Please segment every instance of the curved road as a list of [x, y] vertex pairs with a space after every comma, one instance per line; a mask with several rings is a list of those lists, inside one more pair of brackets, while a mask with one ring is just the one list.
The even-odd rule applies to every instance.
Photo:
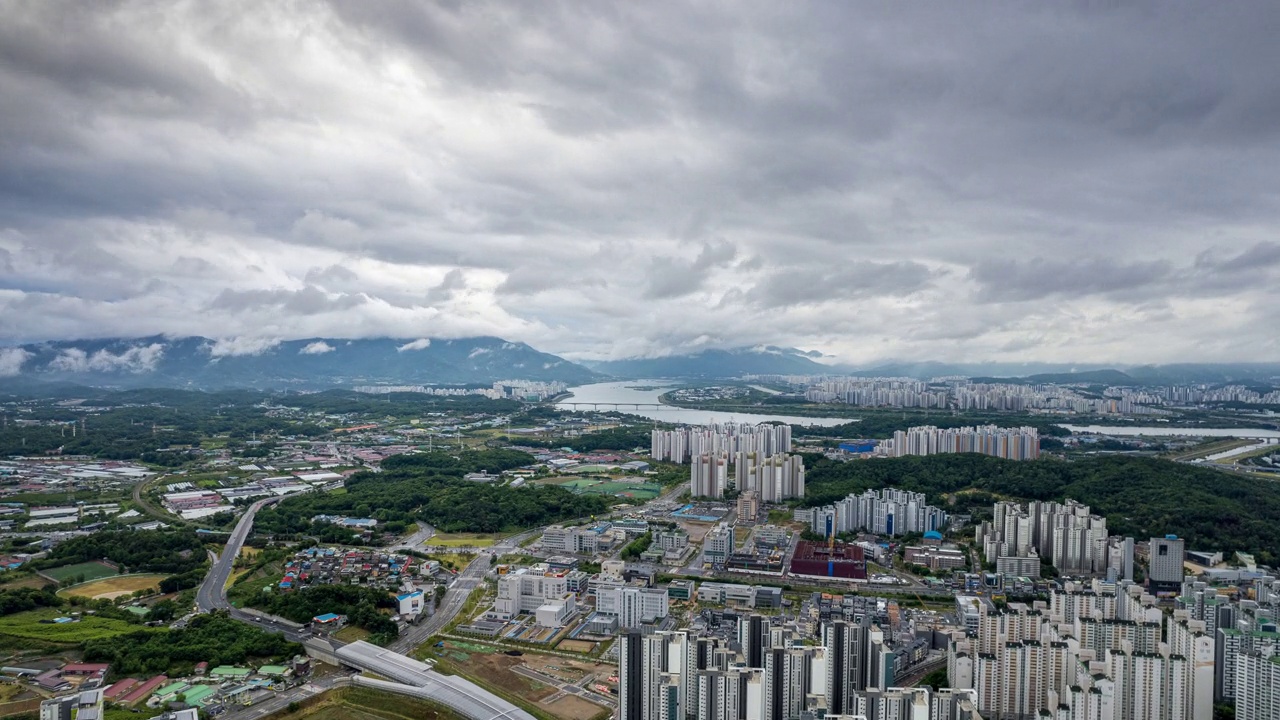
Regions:
[[213, 564], [205, 579], [197, 591], [196, 602], [198, 609], [204, 613], [217, 609], [229, 609], [230, 606], [226, 598], [225, 587], [232, 571], [234, 563], [252, 527], [255, 515], [263, 506], [279, 501], [279, 496], [258, 501], [249, 507], [233, 529], [222, 553]]

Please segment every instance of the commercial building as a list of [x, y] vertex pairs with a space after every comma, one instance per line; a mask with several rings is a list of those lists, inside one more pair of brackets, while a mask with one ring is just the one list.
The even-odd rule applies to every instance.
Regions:
[[1184, 578], [1185, 541], [1174, 535], [1168, 535], [1163, 538], [1151, 538], [1149, 547], [1148, 587], [1154, 594], [1175, 594], [1181, 589]]
[[904, 562], [924, 566], [932, 570], [945, 570], [965, 566], [968, 561], [964, 552], [954, 548], [926, 547], [909, 546], [904, 549]]
[[861, 547], [850, 543], [836, 542], [832, 544], [800, 541], [792, 558], [790, 568], [791, 574], [850, 579], [866, 579], [866, 564], [864, 552]]

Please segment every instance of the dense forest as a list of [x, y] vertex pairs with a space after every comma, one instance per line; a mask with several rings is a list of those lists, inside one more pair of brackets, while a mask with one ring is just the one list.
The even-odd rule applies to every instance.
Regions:
[[1255, 553], [1260, 562], [1270, 564], [1280, 560], [1280, 485], [1233, 474], [1160, 459], [1125, 456], [1101, 456], [1073, 462], [1049, 459], [1021, 463], [977, 454], [955, 454], [846, 462], [833, 461], [816, 454], [804, 455], [807, 469], [805, 506], [824, 505], [854, 492], [890, 486], [923, 493], [950, 511], [989, 515], [991, 503], [998, 499], [1059, 500], [1070, 498], [1091, 506], [1094, 512], [1107, 517], [1109, 532], [1143, 539], [1172, 533], [1188, 539], [1188, 548], [1229, 551], [1241, 550]]
[[532, 463], [532, 457], [514, 450], [467, 451], [457, 455], [441, 452], [388, 457], [381, 473], [359, 473], [347, 481], [345, 494], [307, 494], [286, 499], [273, 508], [265, 508], [256, 515], [255, 526], [260, 531], [278, 533], [313, 533], [324, 529], [311, 523], [311, 517], [322, 514], [378, 518], [381, 523], [423, 521], [445, 532], [493, 532], [542, 526], [563, 520], [602, 513], [617, 499], [596, 495], [577, 495], [561, 487], [531, 484], [518, 488], [461, 480], [465, 473], [487, 470], [491, 473]]
[[195, 664], [204, 661], [213, 666], [242, 664], [249, 660], [284, 660], [302, 652], [302, 646], [285, 640], [283, 636], [266, 632], [231, 619], [223, 611], [197, 616], [185, 628], [167, 631], [141, 631], [107, 639], [87, 641], [84, 647], [84, 661], [110, 663], [111, 678], [130, 676], [146, 676], [164, 673], [174, 677], [190, 674]]
[[398, 627], [387, 614], [379, 612], [379, 607], [394, 610], [397, 606], [393, 597], [384, 590], [366, 587], [334, 584], [311, 586], [302, 591], [287, 593], [255, 593], [246, 601], [250, 606], [299, 623], [308, 623], [316, 616], [328, 613], [334, 613], [347, 616], [347, 623], [368, 630], [371, 634], [369, 641], [379, 645], [386, 645], [398, 636]]
[[55, 547], [47, 558], [33, 563], [34, 569], [42, 569], [64, 565], [106, 559], [120, 566], [121, 573], [151, 572], [177, 575], [200, 570], [208, 560], [201, 538], [192, 530], [170, 530], [141, 532], [126, 530], [101, 532], [71, 539]]

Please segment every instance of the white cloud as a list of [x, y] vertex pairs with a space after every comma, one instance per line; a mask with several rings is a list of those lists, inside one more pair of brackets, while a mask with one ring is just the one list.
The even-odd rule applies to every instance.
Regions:
[[131, 347], [117, 354], [103, 348], [90, 354], [80, 348], [69, 348], [62, 351], [48, 365], [50, 369], [72, 373], [95, 372], [126, 372], [139, 373], [152, 371], [164, 354], [164, 346], [158, 342], [149, 345]]
[[19, 375], [24, 364], [31, 355], [30, 353], [20, 348], [4, 348], [0, 350], [0, 377], [11, 377]]
[[246, 336], [216, 339], [208, 348], [210, 355], [214, 358], [238, 356], [249, 356], [260, 355], [280, 344], [280, 339]]
[[397, 347], [397, 352], [418, 351], [430, 347], [432, 341], [428, 338], [421, 338]]
[[315, 341], [307, 345], [299, 350], [299, 354], [310, 355], [318, 355], [332, 352], [336, 349], [325, 341]]
[[540, 13], [517, 3], [251, 3], [238, 6], [122, 0], [67, 14], [55, 3], [13, 3], [0, 28], [0, 124], [8, 140], [0, 180], [0, 341], [195, 335], [218, 338], [211, 356], [264, 352], [278, 339], [497, 336], [577, 358], [651, 356], [708, 348], [763, 345], [810, 348], [852, 363], [885, 358], [1116, 361], [1270, 360], [1276, 356], [1280, 300], [1277, 199], [1256, 189], [1280, 184], [1280, 145], [1271, 109], [1280, 93], [1280, 47], [1270, 35], [1280, 5], [1203, 4], [1158, 11], [956, 5], [941, 13], [906, 4], [622, 5], [605, 13], [569, 6]]

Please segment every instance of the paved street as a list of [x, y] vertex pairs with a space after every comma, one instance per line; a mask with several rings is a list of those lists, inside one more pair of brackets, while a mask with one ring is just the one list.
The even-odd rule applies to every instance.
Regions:
[[196, 603], [200, 610], [206, 612], [220, 608], [228, 608], [225, 592], [225, 586], [231, 574], [235, 560], [249, 533], [252, 529], [253, 521], [257, 511], [267, 504], [277, 502], [280, 498], [276, 497], [257, 501], [247, 510], [235, 526], [221, 555], [213, 565], [197, 592]]

